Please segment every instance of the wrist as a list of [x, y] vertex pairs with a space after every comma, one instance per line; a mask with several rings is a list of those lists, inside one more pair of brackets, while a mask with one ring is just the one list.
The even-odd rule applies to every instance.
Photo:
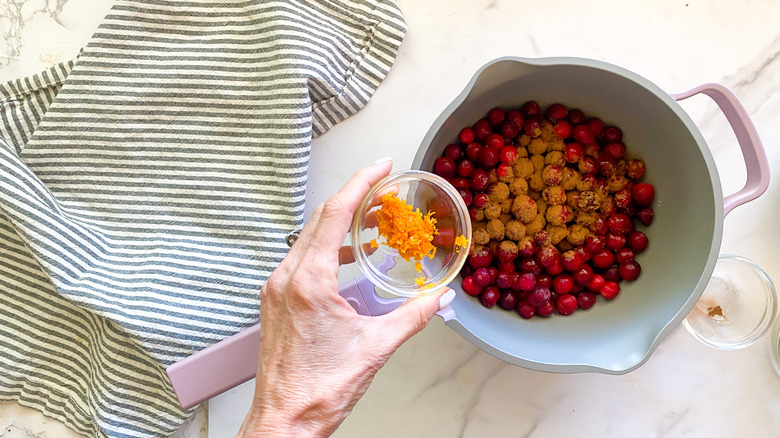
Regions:
[[334, 422], [333, 419], [313, 418], [305, 413], [287, 413], [274, 409], [255, 408], [254, 403], [235, 438], [327, 438], [333, 433], [341, 421]]

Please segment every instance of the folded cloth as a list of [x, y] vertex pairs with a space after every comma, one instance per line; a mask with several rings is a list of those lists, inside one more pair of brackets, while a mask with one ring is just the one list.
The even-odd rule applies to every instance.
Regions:
[[393, 0], [210, 1], [118, 0], [77, 60], [0, 87], [0, 397], [19, 401], [63, 422], [87, 437], [169, 436], [192, 413], [180, 410], [163, 368], [258, 322], [260, 287], [288, 250], [284, 237], [302, 225], [310, 140], [364, 107], [391, 67], [406, 30], [400, 10]]

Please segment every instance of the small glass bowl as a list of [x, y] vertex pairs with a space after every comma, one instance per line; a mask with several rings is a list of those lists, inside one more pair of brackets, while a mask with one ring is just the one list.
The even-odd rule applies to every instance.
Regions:
[[771, 332], [770, 336], [771, 336], [769, 344], [770, 352], [770, 358], [775, 371], [780, 378], [780, 318], [775, 323]]
[[777, 315], [777, 299], [775, 287], [767, 274], [753, 262], [743, 257], [724, 254], [719, 257], [712, 276], [702, 295], [695, 306], [682, 323], [692, 335], [705, 344], [718, 349], [731, 350], [747, 347], [762, 337], [772, 325]]
[[[455, 279], [467, 259], [469, 247], [460, 247], [454, 244], [455, 237], [464, 235], [470, 243], [472, 228], [467, 206], [456, 189], [442, 177], [425, 171], [407, 170], [389, 175], [374, 185], [362, 202], [354, 216], [351, 231], [351, 246], [357, 264], [365, 276], [378, 287], [391, 294], [404, 297], [412, 297], [435, 292]], [[433, 240], [436, 250], [434, 258], [423, 257], [421, 273], [415, 268], [417, 260], [406, 261], [397, 251], [384, 244], [384, 239], [378, 235], [375, 214], [381, 207], [381, 197], [387, 193], [393, 193], [424, 215], [433, 210], [439, 235]], [[426, 281], [417, 285], [416, 279], [424, 276]], [[379, 248], [372, 248], [371, 240], [376, 240]]]

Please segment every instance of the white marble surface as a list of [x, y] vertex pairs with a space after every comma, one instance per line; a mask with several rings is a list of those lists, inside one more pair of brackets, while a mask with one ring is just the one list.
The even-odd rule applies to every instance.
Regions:
[[[632, 70], [672, 93], [706, 82], [721, 82], [741, 97], [762, 138], [775, 176], [780, 167], [780, 0], [659, 0], [652, 2], [600, 1], [398, 0], [410, 27], [394, 68], [366, 108], [313, 143], [307, 213], [339, 188], [356, 169], [388, 154], [394, 157], [396, 171], [408, 167], [427, 128], [482, 64], [501, 56], [577, 56], [603, 60]], [[780, 381], [769, 361], [768, 337], [741, 351], [719, 351], [702, 345], [679, 326], [641, 368], [620, 377], [595, 374], [559, 375], [536, 372], [506, 364], [472, 346], [436, 318], [426, 330], [402, 347], [376, 378], [372, 386], [335, 437], [546, 437], [550, 436], [625, 437], [776, 437], [780, 428]], [[110, 0], [0, 0], [0, 29], [6, 41], [0, 47], [0, 80], [37, 72], [50, 61], [74, 55], [111, 4]], [[774, 279], [780, 279], [780, 265], [774, 251], [780, 244], [780, 227], [774, 217], [780, 209], [777, 178], [762, 198], [734, 210], [725, 221], [722, 252], [741, 255], [758, 262]], [[695, 97], [682, 103], [702, 132], [715, 157], [725, 194], [737, 191], [745, 181], [745, 172], [737, 144], [723, 116], [707, 98]], [[209, 401], [209, 438], [231, 437], [248, 407], [251, 382]], [[0, 414], [0, 436], [67, 436], [3, 403]], [[180, 434], [184, 438], [202, 436], [203, 423]], [[353, 266], [340, 273], [345, 280], [358, 274]]]

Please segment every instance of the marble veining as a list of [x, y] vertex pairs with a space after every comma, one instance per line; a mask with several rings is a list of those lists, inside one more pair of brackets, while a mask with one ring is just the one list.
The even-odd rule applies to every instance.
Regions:
[[0, 4], [0, 21], [5, 48], [5, 53], [0, 59], [0, 69], [4, 65], [10, 63], [12, 59], [17, 57], [21, 54], [22, 42], [22, 33], [25, 25], [35, 14], [44, 14], [49, 17], [57, 24], [62, 25], [59, 16], [68, 0], [6, 0]]

